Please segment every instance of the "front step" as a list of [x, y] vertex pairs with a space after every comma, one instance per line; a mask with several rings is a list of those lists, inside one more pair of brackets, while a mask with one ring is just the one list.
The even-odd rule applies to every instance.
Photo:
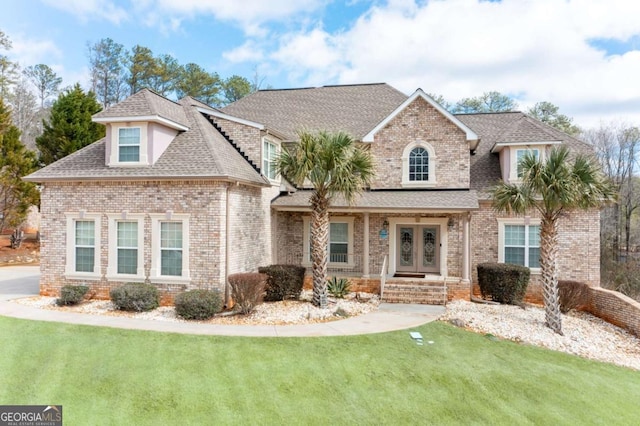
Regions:
[[430, 283], [422, 281], [405, 281], [395, 280], [386, 282], [383, 293], [382, 302], [391, 303], [426, 304], [441, 305], [445, 305], [447, 301], [447, 289], [445, 284], [441, 282], [435, 283]]

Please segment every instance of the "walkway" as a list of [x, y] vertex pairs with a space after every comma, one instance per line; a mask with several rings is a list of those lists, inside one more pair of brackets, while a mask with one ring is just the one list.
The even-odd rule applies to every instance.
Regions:
[[26, 319], [118, 328], [205, 335], [268, 337], [342, 336], [378, 333], [412, 328], [433, 321], [445, 312], [445, 308], [441, 306], [421, 305], [381, 304], [378, 311], [359, 316], [331, 322], [299, 325], [222, 325], [138, 319], [126, 317], [84, 314], [42, 309], [11, 302], [11, 299], [38, 295], [39, 268], [32, 266], [12, 266], [0, 268], [0, 316], [5, 316]]

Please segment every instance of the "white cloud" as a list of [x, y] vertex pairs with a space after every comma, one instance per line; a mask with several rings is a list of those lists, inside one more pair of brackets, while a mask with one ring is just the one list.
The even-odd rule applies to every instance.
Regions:
[[84, 22], [91, 20], [106, 20], [117, 25], [128, 18], [128, 12], [123, 8], [115, 5], [114, 2], [106, 0], [42, 0], [48, 5], [61, 10], [65, 11], [74, 15]]
[[475, 0], [430, 1], [417, 3], [411, 0], [394, 0], [382, 5], [373, 6], [350, 27], [334, 35], [318, 27], [281, 35], [279, 46], [270, 58], [280, 70], [286, 70], [293, 85], [386, 81], [409, 94], [419, 87], [452, 100], [478, 95], [493, 89], [515, 96], [523, 107], [544, 99], [556, 103], [566, 115], [574, 115], [577, 121], [593, 122], [595, 114], [613, 115], [622, 110], [633, 113], [640, 122], [640, 85], [636, 83], [640, 70], [640, 51], [610, 56], [588, 44], [594, 38], [626, 40], [640, 33], [640, 2], [587, 0], [561, 2], [553, 0], [487, 2]]
[[8, 52], [11, 59], [18, 62], [21, 67], [25, 67], [42, 63], [57, 63], [62, 57], [62, 51], [50, 40], [29, 39], [20, 34], [17, 35], [12, 35], [12, 40], [13, 48]]
[[223, 58], [233, 63], [248, 62], [258, 62], [263, 60], [264, 54], [261, 47], [254, 40], [249, 40], [242, 45], [228, 51], [222, 53]]

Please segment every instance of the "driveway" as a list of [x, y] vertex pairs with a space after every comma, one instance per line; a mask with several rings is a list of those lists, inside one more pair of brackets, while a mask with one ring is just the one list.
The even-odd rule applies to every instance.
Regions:
[[0, 300], [8, 300], [23, 297], [33, 296], [39, 294], [39, 288], [40, 268], [37, 266], [12, 266], [0, 267]]

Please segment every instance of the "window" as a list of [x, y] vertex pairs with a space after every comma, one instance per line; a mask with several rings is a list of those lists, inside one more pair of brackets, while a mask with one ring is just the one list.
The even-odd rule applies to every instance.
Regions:
[[190, 280], [189, 265], [189, 215], [167, 212], [165, 215], [155, 214], [150, 215], [152, 219], [152, 264], [150, 274], [152, 281], [161, 282], [184, 282]]
[[410, 153], [409, 158], [409, 181], [429, 181], [429, 154], [423, 147], [418, 147], [413, 149]]
[[277, 154], [278, 146], [274, 143], [266, 139], [263, 139], [263, 174], [272, 180], [276, 179], [275, 163], [275, 159]]
[[432, 146], [425, 142], [414, 142], [406, 146], [402, 155], [402, 187], [430, 187], [435, 186], [436, 182], [435, 175], [435, 168], [436, 160], [435, 153]]
[[140, 130], [139, 126], [134, 128], [118, 128], [118, 162], [140, 162]]
[[[334, 266], [353, 266], [353, 231], [354, 217], [331, 217], [329, 226], [328, 257], [328, 262]], [[304, 230], [303, 234], [304, 244], [304, 264], [311, 264], [311, 251], [313, 242], [311, 239], [311, 218], [307, 216], [303, 218], [303, 222]]]
[[109, 214], [109, 260], [107, 270], [107, 278], [111, 280], [117, 280], [142, 281], [146, 278], [144, 267], [143, 245], [144, 241], [144, 214], [131, 214], [127, 212], [123, 212], [118, 214]]
[[100, 214], [90, 214], [82, 211], [77, 213], [66, 213], [66, 230], [67, 234], [66, 243], [66, 253], [65, 276], [72, 279], [76, 278], [81, 279], [100, 279]]
[[529, 152], [538, 160], [540, 157], [540, 151], [537, 149], [517, 149], [516, 152], [516, 162], [517, 178], [522, 178], [523, 172], [521, 162], [523, 159], [526, 153]]
[[499, 260], [501, 262], [526, 266], [535, 269], [540, 268], [540, 226], [538, 221], [534, 224], [523, 224], [521, 219], [519, 224], [511, 220], [508, 222], [500, 224], [499, 233], [499, 238], [501, 245]]

